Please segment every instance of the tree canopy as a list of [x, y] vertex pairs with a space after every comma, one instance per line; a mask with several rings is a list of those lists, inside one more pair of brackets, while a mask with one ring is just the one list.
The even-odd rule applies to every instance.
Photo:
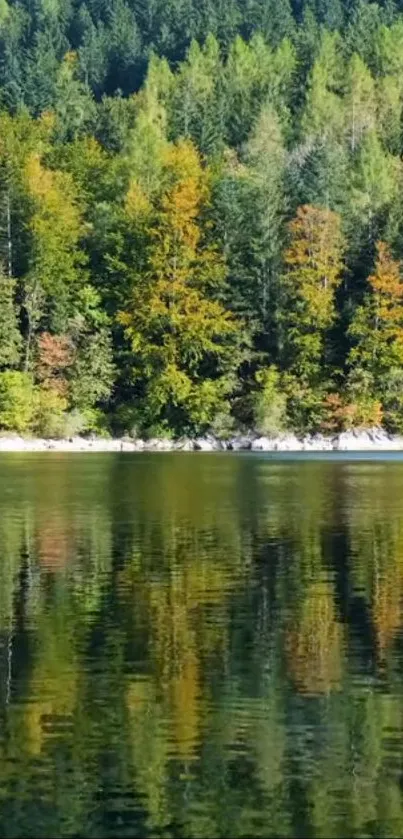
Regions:
[[[76, 432], [192, 434], [218, 428], [287, 427], [302, 431], [383, 422], [392, 430], [403, 429], [401, 318], [403, 238], [402, 170], [403, 54], [403, 2], [357, 0], [281, 0], [160, 2], [68, 0], [4, 1], [0, 7], [0, 379], [2, 401], [0, 427], [9, 427], [26, 397], [30, 402], [21, 425], [27, 430], [63, 434]], [[63, 366], [43, 378], [44, 364], [63, 356]]]

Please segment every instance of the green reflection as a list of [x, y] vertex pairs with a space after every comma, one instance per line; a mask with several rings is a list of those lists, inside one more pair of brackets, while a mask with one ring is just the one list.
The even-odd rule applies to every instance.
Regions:
[[105, 837], [136, 836], [198, 837], [403, 836], [401, 772], [403, 753], [402, 599], [403, 595], [403, 465], [398, 462], [306, 462], [255, 457], [175, 455], [3, 456], [0, 460], [0, 835]]

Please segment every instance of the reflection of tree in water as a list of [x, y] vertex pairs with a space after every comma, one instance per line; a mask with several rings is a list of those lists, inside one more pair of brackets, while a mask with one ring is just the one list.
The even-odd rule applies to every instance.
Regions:
[[341, 687], [343, 645], [343, 629], [337, 618], [333, 586], [324, 579], [311, 584], [299, 608], [299, 614], [293, 627], [287, 634], [286, 648], [290, 672], [297, 685], [298, 690], [310, 694], [328, 693]]
[[[346, 836], [353, 825], [356, 835], [401, 835], [403, 831], [400, 760], [403, 751], [402, 674], [399, 644], [402, 587], [403, 479], [398, 472], [371, 471], [371, 481], [356, 467], [269, 466], [253, 460], [183, 458], [135, 460], [135, 470], [106, 458], [95, 468], [81, 460], [70, 475], [52, 470], [25, 486], [22, 508], [0, 491], [0, 643], [1, 704], [0, 753], [0, 833], [7, 823], [10, 835], [24, 835], [33, 818], [43, 835], [58, 834], [62, 823], [65, 835], [146, 835], [198, 836], [293, 835], [296, 823], [312, 835]], [[358, 591], [365, 605], [382, 665], [375, 655], [368, 666], [357, 644], [358, 617], [353, 628], [351, 606]], [[6, 702], [7, 646], [12, 629], [12, 688]], [[338, 531], [345, 555], [341, 556], [328, 535]], [[17, 789], [25, 789], [18, 815], [12, 809]]]

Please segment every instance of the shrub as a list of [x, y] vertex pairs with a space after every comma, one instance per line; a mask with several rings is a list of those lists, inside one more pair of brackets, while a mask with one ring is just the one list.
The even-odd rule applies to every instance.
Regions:
[[32, 379], [30, 375], [22, 372], [11, 370], [0, 373], [0, 426], [5, 429], [16, 431], [21, 433], [29, 430], [35, 410], [35, 406], [34, 389]]
[[113, 432], [119, 436], [128, 436], [135, 439], [141, 436], [141, 420], [138, 408], [130, 404], [125, 403], [118, 406], [111, 418], [111, 425]]
[[392, 368], [385, 377], [382, 398], [384, 413], [384, 419], [385, 425], [391, 432], [403, 434], [403, 371], [399, 368]]
[[58, 436], [66, 439], [77, 436], [91, 433], [104, 437], [109, 436], [109, 432], [107, 426], [107, 419], [101, 410], [94, 409], [81, 410], [74, 409], [62, 414], [60, 425], [58, 427]]
[[324, 401], [324, 416], [321, 426], [322, 431], [337, 432], [346, 430], [370, 428], [381, 425], [383, 417], [382, 405], [377, 399], [368, 394], [363, 394], [353, 399], [344, 398], [339, 394], [333, 393], [327, 395]]
[[260, 389], [256, 395], [254, 407], [254, 422], [256, 431], [260, 434], [267, 435], [275, 435], [285, 430], [287, 418], [287, 401], [286, 394], [280, 390], [281, 381], [279, 372], [273, 365], [265, 370], [259, 371], [256, 375], [256, 381], [260, 385]]
[[217, 413], [211, 425], [211, 433], [219, 439], [224, 440], [232, 436], [235, 432], [235, 422], [228, 409], [227, 410], [223, 410]]
[[359, 428], [366, 429], [381, 425], [383, 418], [383, 410], [380, 401], [373, 397], [368, 395], [364, 395], [355, 401], [347, 404], [345, 410], [345, 429]]
[[324, 386], [312, 387], [303, 380], [293, 375], [285, 374], [283, 378], [284, 389], [287, 395], [287, 414], [289, 418], [291, 427], [298, 433], [313, 432], [319, 430], [322, 426], [325, 413], [324, 404]]
[[48, 388], [37, 388], [37, 402], [35, 415], [34, 430], [38, 435], [49, 438], [60, 438], [64, 436], [65, 413], [67, 406], [67, 401], [56, 390]]

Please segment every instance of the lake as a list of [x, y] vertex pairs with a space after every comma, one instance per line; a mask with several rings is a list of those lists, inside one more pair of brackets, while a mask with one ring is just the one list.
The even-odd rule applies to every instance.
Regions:
[[181, 454], [4, 455], [0, 457], [0, 837], [184, 837], [403, 837], [403, 461], [395, 456], [321, 457]]

